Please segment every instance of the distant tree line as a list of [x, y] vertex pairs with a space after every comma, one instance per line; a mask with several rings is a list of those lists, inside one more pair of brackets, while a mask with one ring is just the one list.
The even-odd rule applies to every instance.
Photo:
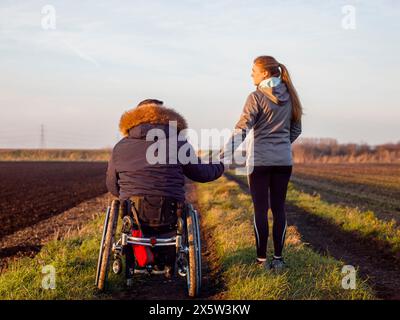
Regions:
[[400, 163], [400, 141], [396, 143], [390, 143], [372, 146], [365, 143], [359, 144], [352, 143], [344, 144], [339, 144], [336, 139], [328, 138], [299, 138], [293, 145], [293, 155], [295, 163]]
[[[299, 138], [293, 145], [293, 158], [295, 163], [400, 163], [400, 141], [396, 143], [390, 143], [372, 146], [365, 143], [359, 144], [352, 143], [344, 144], [339, 144], [336, 139], [328, 138]], [[111, 154], [111, 149], [89, 150], [47, 149], [0, 149], [0, 161], [108, 161]], [[200, 151], [200, 155], [204, 155], [204, 151]], [[210, 156], [212, 151], [208, 151]]]

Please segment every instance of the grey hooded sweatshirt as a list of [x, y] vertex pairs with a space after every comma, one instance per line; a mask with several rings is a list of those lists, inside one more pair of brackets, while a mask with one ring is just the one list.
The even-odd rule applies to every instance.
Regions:
[[267, 87], [258, 88], [248, 96], [239, 120], [234, 128], [242, 132], [243, 138], [246, 134], [245, 130], [254, 129], [254, 166], [285, 166], [292, 165], [292, 152], [291, 145], [301, 133], [302, 129], [301, 122], [295, 122], [291, 120], [292, 106], [290, 96], [285, 83], [281, 82], [276, 86], [271, 88]]

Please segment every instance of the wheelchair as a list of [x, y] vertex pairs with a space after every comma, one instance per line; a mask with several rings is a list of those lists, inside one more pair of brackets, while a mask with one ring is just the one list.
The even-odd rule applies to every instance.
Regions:
[[[149, 227], [143, 232], [142, 237], [133, 237], [131, 232], [140, 225], [140, 217], [134, 215], [136, 209], [135, 203], [130, 200], [122, 201], [115, 199], [107, 209], [105, 217], [99, 252], [95, 284], [100, 291], [106, 290], [108, 275], [110, 269], [116, 274], [121, 274], [124, 268], [127, 281], [134, 281], [133, 274], [140, 273], [156, 274], [165, 273], [171, 278], [186, 277], [187, 293], [189, 297], [196, 297], [200, 294], [202, 277], [201, 270], [201, 242], [198, 213], [190, 203], [184, 202], [176, 211], [176, 222], [170, 228], [169, 232], [161, 232]], [[139, 245], [147, 247], [151, 250], [170, 250], [172, 254], [170, 260], [173, 267], [167, 267], [162, 271], [156, 271], [159, 257], [154, 256], [153, 264], [148, 264], [143, 268], [139, 268], [132, 249], [132, 245]], [[118, 230], [118, 220], [122, 220], [122, 226]], [[123, 256], [127, 262], [123, 265]]]

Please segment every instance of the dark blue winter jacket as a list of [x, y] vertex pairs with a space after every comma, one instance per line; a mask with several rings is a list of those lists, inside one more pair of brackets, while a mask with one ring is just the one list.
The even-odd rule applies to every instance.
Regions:
[[[140, 106], [123, 114], [120, 123], [120, 130], [126, 136], [115, 145], [108, 166], [106, 183], [109, 191], [115, 196], [123, 200], [135, 195], [155, 195], [172, 197], [180, 201], [185, 200], [185, 177], [198, 182], [207, 182], [215, 180], [223, 174], [224, 168], [223, 164], [201, 163], [192, 146], [186, 141], [178, 141], [178, 136], [180, 131], [187, 128], [186, 121], [182, 116], [172, 109], [152, 104]], [[165, 162], [163, 157], [164, 153], [166, 155]]]

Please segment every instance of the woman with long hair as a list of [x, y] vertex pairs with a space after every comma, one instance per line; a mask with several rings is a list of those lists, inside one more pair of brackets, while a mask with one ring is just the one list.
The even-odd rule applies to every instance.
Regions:
[[[253, 170], [248, 175], [248, 182], [254, 207], [254, 228], [256, 243], [257, 263], [264, 265], [268, 269], [280, 270], [286, 266], [283, 259], [283, 250], [287, 225], [285, 210], [285, 203], [288, 184], [292, 171], [292, 150], [291, 145], [301, 133], [302, 106], [295, 88], [286, 67], [271, 56], [260, 56], [255, 59], [252, 70], [252, 77], [256, 90], [249, 95], [246, 102], [241, 116], [235, 127], [244, 137], [249, 130], [253, 128], [254, 140], [253, 158], [254, 162]], [[271, 260], [267, 261], [267, 242], [269, 234], [268, 219], [268, 211], [271, 207], [273, 218], [273, 232], [274, 254]]]

